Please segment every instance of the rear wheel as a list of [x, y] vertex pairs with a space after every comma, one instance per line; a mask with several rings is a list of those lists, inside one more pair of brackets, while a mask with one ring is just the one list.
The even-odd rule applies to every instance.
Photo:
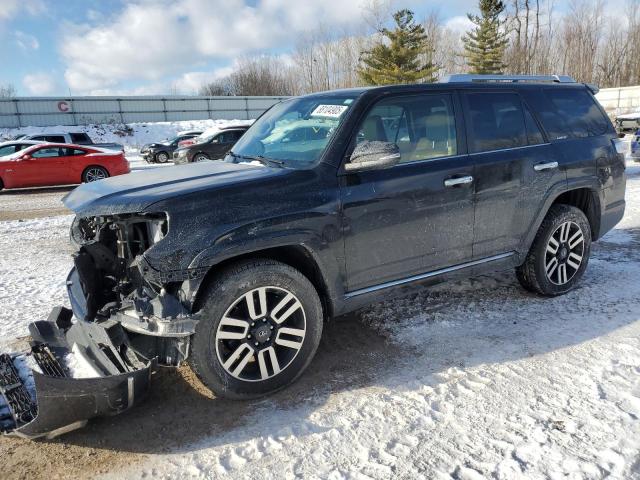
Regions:
[[588, 220], [583, 212], [578, 208], [567, 205], [553, 205], [541, 225], [524, 263], [516, 269], [517, 277], [523, 287], [530, 291], [549, 296], [561, 295], [573, 289], [582, 276], [587, 267], [590, 253], [591, 241], [591, 228]]
[[84, 171], [82, 176], [82, 180], [84, 183], [88, 183], [104, 179], [109, 177], [109, 174], [105, 168], [98, 166], [91, 166]]
[[166, 163], [169, 159], [169, 154], [166, 152], [160, 152], [156, 154], [155, 158], [158, 163]]
[[208, 291], [192, 343], [191, 365], [201, 380], [218, 396], [239, 399], [255, 398], [274, 392], [292, 383], [306, 368], [315, 354], [322, 332], [322, 308], [317, 292], [306, 277], [290, 266], [270, 260], [252, 260], [237, 264], [224, 272]]
[[209, 160], [209, 158], [206, 154], [202, 153], [197, 153], [193, 158], [193, 162], [200, 162], [204, 161]]
[[4, 184], [1, 178], [0, 180], [0, 191], [4, 189]]

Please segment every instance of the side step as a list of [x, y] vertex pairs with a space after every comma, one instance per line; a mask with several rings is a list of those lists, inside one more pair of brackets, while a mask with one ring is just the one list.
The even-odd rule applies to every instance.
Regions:
[[119, 324], [106, 322], [102, 324], [82, 322], [72, 323], [70, 310], [57, 307], [47, 321], [31, 323], [29, 329], [33, 340], [30, 351], [22, 354], [0, 354], [0, 432], [28, 438], [46, 437], [50, 438], [84, 426], [89, 419], [99, 416], [115, 415], [132, 407], [145, 397], [149, 388], [151, 375], [155, 372], [157, 364], [155, 359], [142, 363], [128, 347], [127, 338]]

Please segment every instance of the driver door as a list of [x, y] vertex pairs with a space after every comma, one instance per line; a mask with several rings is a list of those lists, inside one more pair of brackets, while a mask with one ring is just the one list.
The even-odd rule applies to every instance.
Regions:
[[44, 186], [64, 184], [66, 179], [65, 156], [65, 148], [57, 147], [44, 147], [31, 152], [31, 158], [24, 160], [20, 160], [19, 166], [21, 173], [22, 183], [24, 187], [37, 186]]
[[365, 140], [397, 143], [401, 153], [400, 163], [390, 168], [357, 172], [343, 172], [340, 177], [348, 291], [353, 292], [470, 261], [472, 257], [474, 215], [473, 182], [474, 166], [468, 155], [457, 153], [464, 149], [461, 118], [454, 93], [437, 93], [424, 95], [409, 95], [386, 98], [374, 104], [357, 129], [352, 145]]

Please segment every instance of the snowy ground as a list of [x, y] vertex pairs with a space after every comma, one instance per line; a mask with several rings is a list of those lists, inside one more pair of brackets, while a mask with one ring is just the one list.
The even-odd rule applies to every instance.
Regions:
[[[563, 297], [548, 300], [522, 291], [511, 274], [489, 276], [410, 293], [401, 299], [378, 304], [345, 320], [328, 325], [319, 352], [308, 373], [291, 388], [259, 402], [225, 402], [183, 385], [183, 376], [176, 375], [156, 385], [148, 406], [109, 420], [95, 422], [87, 429], [51, 442], [27, 442], [0, 438], [0, 456], [15, 476], [72, 476], [122, 478], [215, 478], [227, 475], [234, 478], [442, 478], [471, 479], [566, 478], [640, 478], [640, 164], [628, 164], [627, 214], [619, 227], [594, 246], [591, 262], [579, 289]], [[46, 317], [51, 306], [65, 301], [64, 280], [71, 262], [67, 243], [69, 215], [43, 219], [0, 223], [0, 347], [24, 333], [27, 322]]]

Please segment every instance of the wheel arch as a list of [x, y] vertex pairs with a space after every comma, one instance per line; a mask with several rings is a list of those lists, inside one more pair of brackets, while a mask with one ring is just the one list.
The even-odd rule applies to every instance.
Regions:
[[581, 210], [587, 218], [591, 227], [591, 236], [594, 241], [599, 238], [601, 218], [601, 208], [600, 197], [595, 189], [586, 187], [569, 190], [557, 196], [551, 205], [562, 204], [573, 206]]
[[299, 271], [312, 283], [320, 298], [322, 305], [325, 319], [332, 318], [335, 306], [326, 280], [319, 262], [310, 250], [300, 245], [286, 245], [267, 248], [238, 255], [225, 259], [215, 265], [211, 266], [198, 287], [193, 304], [193, 312], [198, 311], [202, 307], [206, 293], [209, 287], [221, 273], [229, 267], [239, 262], [254, 259], [267, 259], [281, 262]]

